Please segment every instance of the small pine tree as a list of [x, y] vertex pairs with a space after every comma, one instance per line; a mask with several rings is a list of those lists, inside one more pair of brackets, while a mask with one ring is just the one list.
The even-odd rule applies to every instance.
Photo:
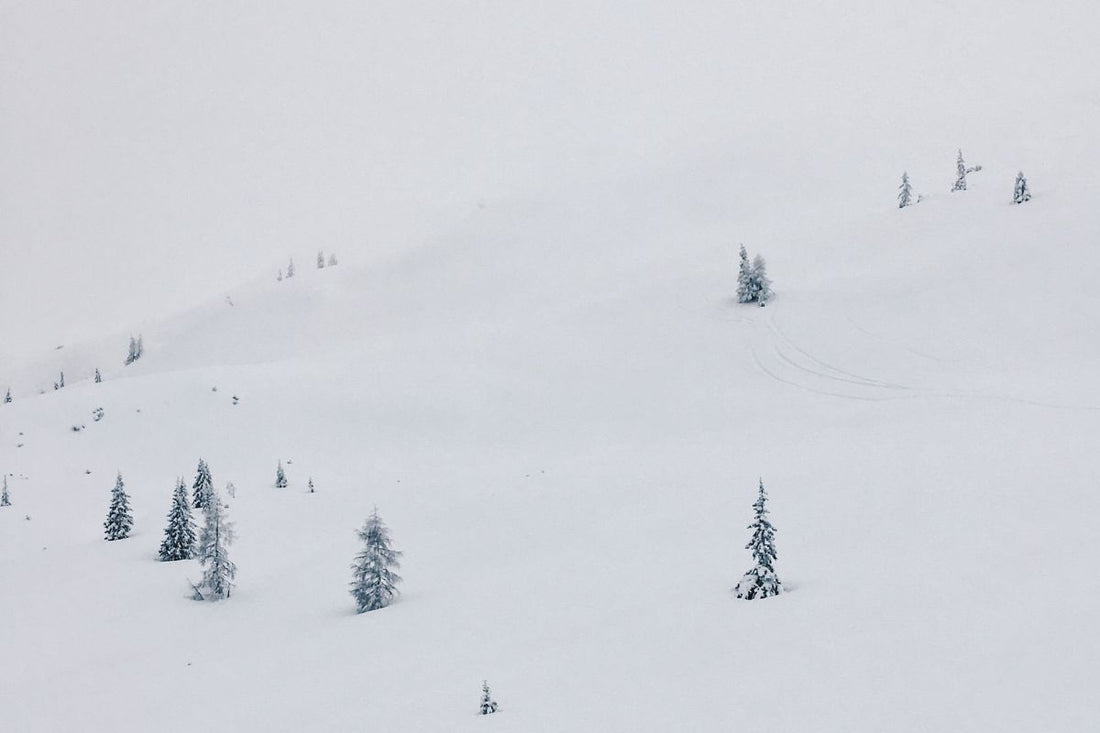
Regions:
[[137, 340], [132, 336], [130, 336], [127, 356], [124, 361], [124, 365], [129, 365], [138, 359]]
[[142, 358], [144, 353], [143, 341], [143, 337], [140, 333], [137, 340], [136, 349], [136, 359]]
[[101, 383], [102, 381], [102, 377], [99, 369], [97, 368], [95, 369], [94, 378], [94, 382], [97, 383]]
[[757, 302], [762, 306], [773, 297], [773, 293], [771, 286], [771, 280], [768, 278], [766, 270], [766, 263], [762, 256], [758, 254], [754, 257], [750, 271], [750, 288], [751, 300]]
[[204, 459], [200, 458], [198, 464], [195, 478], [193, 483], [192, 504], [196, 509], [204, 509], [208, 506], [209, 498], [213, 492], [213, 479], [208, 465]]
[[354, 572], [350, 592], [355, 599], [358, 613], [368, 612], [388, 606], [397, 593], [396, 586], [402, 579], [392, 570], [400, 567], [399, 558], [403, 553], [392, 549], [388, 531], [375, 509], [357, 534], [364, 544], [364, 548], [357, 556], [351, 566]]
[[64, 373], [65, 372], [61, 371], [59, 376], [59, 380], [54, 383], [53, 388], [54, 390], [58, 390], [64, 388], [65, 384], [64, 377]]
[[327, 263], [329, 267], [338, 265], [337, 259], [335, 254], [330, 254], [328, 259], [328, 263]]
[[898, 196], [898, 207], [903, 208], [912, 205], [912, 193], [909, 179], [907, 172], [903, 172], [902, 181], [900, 186]]
[[167, 516], [167, 524], [159, 552], [159, 559], [163, 561], [174, 561], [193, 558], [195, 542], [195, 526], [192, 516], [191, 508], [188, 502], [187, 488], [182, 478], [178, 478], [174, 492], [170, 510]]
[[120, 472], [117, 477], [115, 486], [112, 490], [111, 500], [107, 517], [104, 523], [105, 531], [105, 539], [109, 541], [124, 539], [128, 537], [133, 524], [133, 518], [129, 502], [129, 498], [124, 489], [124, 483]]
[[312, 477], [310, 477], [308, 481], [308, 486], [307, 484], [308, 492], [311, 493], [315, 493], [314, 482], [313, 484]]
[[317, 269], [323, 269], [325, 266], [325, 261], [324, 256], [322, 251], [318, 251], [316, 261], [316, 265]]
[[278, 271], [277, 280], [281, 282], [284, 278], [283, 272], [281, 268]]
[[10, 403], [13, 401], [10, 389], [9, 387], [6, 391], [3, 401], [5, 404]]
[[292, 278], [295, 272], [293, 259], [291, 258], [288, 265], [286, 273], [286, 278]]
[[737, 298], [739, 303], [746, 303], [751, 302], [752, 298], [751, 287], [751, 266], [747, 251], [742, 243], [739, 252], [739, 267], [737, 281]]
[[492, 714], [498, 711], [499, 707], [497, 702], [492, 699], [491, 692], [489, 687], [487, 681], [483, 681], [481, 701], [479, 711], [480, 715], [485, 715]]
[[0, 507], [4, 507], [11, 506], [8, 484], [7, 475], [4, 475], [2, 481], [2, 487], [0, 487]]
[[768, 512], [766, 506], [767, 496], [761, 479], [759, 485], [758, 499], [753, 503], [754, 521], [747, 527], [753, 530], [752, 538], [745, 548], [751, 550], [754, 563], [754, 568], [746, 573], [734, 589], [737, 597], [747, 599], [765, 598], [779, 594], [782, 590], [782, 585], [774, 570], [774, 565], [777, 555], [774, 544], [775, 529], [767, 518]]
[[959, 149], [957, 159], [957, 175], [956, 180], [951, 191], [967, 191], [967, 175], [973, 172], [982, 171], [982, 165], [967, 167], [962, 154], [961, 149]]
[[1029, 201], [1031, 197], [1026, 179], [1022, 171], [1017, 174], [1014, 190], [1013, 203], [1020, 204]]
[[204, 526], [200, 536], [197, 555], [204, 572], [202, 581], [196, 590], [200, 598], [207, 600], [229, 599], [236, 574], [236, 565], [229, 559], [228, 548], [235, 538], [235, 531], [232, 523], [227, 520], [227, 507], [222, 502], [216, 491], [212, 489], [207, 506], [204, 511]]
[[278, 463], [276, 475], [275, 486], [277, 488], [286, 488], [288, 484], [287, 479], [280, 459]]

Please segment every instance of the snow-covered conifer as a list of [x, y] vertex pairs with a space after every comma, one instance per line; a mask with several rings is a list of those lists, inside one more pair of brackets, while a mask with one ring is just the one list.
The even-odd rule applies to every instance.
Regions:
[[480, 703], [479, 712], [482, 715], [492, 714], [498, 711], [499, 707], [497, 702], [492, 699], [491, 692], [489, 687], [487, 681], [483, 681], [481, 701]]
[[144, 353], [143, 341], [143, 337], [140, 333], [137, 340], [136, 349], [136, 359], [142, 358]]
[[200, 458], [198, 464], [195, 478], [193, 483], [192, 504], [196, 509], [205, 509], [209, 502], [209, 498], [213, 492], [213, 482], [211, 473], [208, 465], [204, 459]]
[[107, 517], [104, 523], [105, 531], [105, 538], [109, 541], [124, 539], [128, 536], [133, 524], [133, 518], [129, 502], [129, 498], [124, 489], [124, 483], [120, 472], [111, 493], [111, 500]]
[[400, 567], [399, 558], [403, 553], [392, 549], [388, 530], [375, 509], [357, 534], [364, 544], [364, 548], [357, 556], [351, 566], [354, 572], [350, 592], [356, 600], [358, 613], [362, 613], [382, 608], [388, 605], [397, 593], [396, 586], [402, 579], [392, 570]]
[[197, 556], [204, 571], [202, 581], [197, 589], [202, 599], [209, 600], [225, 599], [230, 597], [236, 573], [236, 565], [229, 559], [228, 548], [235, 538], [233, 524], [227, 520], [227, 506], [223, 504], [215, 489], [211, 489], [207, 505], [204, 511], [204, 524], [199, 540]]
[[286, 488], [288, 484], [287, 479], [280, 459], [278, 463], [276, 475], [275, 486], [277, 488]]
[[734, 590], [738, 598], [751, 599], [764, 598], [777, 595], [782, 591], [782, 585], [774, 570], [774, 562], [777, 557], [774, 542], [775, 529], [767, 518], [768, 512], [766, 506], [767, 496], [761, 479], [759, 486], [758, 499], [753, 503], [754, 521], [747, 527], [753, 530], [752, 538], [745, 548], [751, 550], [754, 563], [754, 567], [744, 575]]
[[59, 390], [65, 386], [64, 373], [62, 370], [60, 373], [59, 380], [54, 383], [53, 388], [55, 390]]
[[316, 261], [316, 265], [317, 269], [323, 269], [325, 266], [325, 261], [324, 256], [322, 251], [318, 251]]
[[746, 303], [751, 302], [752, 298], [751, 289], [751, 266], [747, 251], [744, 245], [742, 244], [739, 251], [739, 267], [737, 281], [737, 289], [736, 293], [739, 303]]
[[11, 506], [10, 497], [8, 487], [7, 475], [4, 475], [2, 479], [2, 486], [0, 486], [0, 507], [4, 507]]
[[291, 258], [288, 265], [286, 273], [286, 278], [293, 278], [295, 271], [293, 259]]
[[94, 382], [97, 383], [101, 383], [102, 381], [102, 377], [99, 369], [97, 368], [96, 367], [94, 374]]
[[899, 188], [898, 199], [898, 208], [904, 208], [912, 204], [912, 190], [907, 172], [903, 172], [902, 181]]
[[281, 282], [284, 278], [283, 272], [281, 268], [278, 271], [277, 280]]
[[314, 482], [313, 484], [312, 477], [310, 477], [308, 481], [307, 487], [309, 493], [315, 493]]
[[330, 254], [329, 256], [327, 265], [331, 267], [337, 265], [337, 259], [335, 254]]
[[137, 358], [137, 343], [135, 338], [131, 336], [129, 341], [128, 352], [125, 360], [124, 361], [124, 365], [131, 365]]
[[1014, 189], [1013, 203], [1020, 204], [1028, 201], [1032, 198], [1028, 188], [1027, 180], [1021, 170], [1017, 176]]
[[957, 159], [957, 175], [956, 180], [951, 191], [963, 191], [967, 190], [967, 182], [966, 178], [969, 173], [983, 170], [981, 165], [971, 167], [967, 167], [962, 154], [961, 149], [959, 149]]
[[3, 401], [5, 404], [13, 402], [10, 388], [7, 388]]
[[772, 298], [771, 280], [768, 278], [766, 270], [766, 263], [762, 256], [758, 254], [753, 259], [750, 271], [750, 288], [751, 300], [763, 305]]
[[174, 489], [171, 507], [167, 517], [167, 524], [159, 552], [159, 558], [163, 561], [172, 561], [189, 559], [194, 555], [195, 538], [195, 527], [188, 499], [187, 488], [182, 478], [178, 478]]

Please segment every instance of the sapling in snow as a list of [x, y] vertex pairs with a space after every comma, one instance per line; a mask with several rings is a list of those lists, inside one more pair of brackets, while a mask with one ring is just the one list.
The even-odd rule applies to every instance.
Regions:
[[357, 534], [364, 545], [363, 549], [356, 557], [351, 567], [353, 571], [350, 593], [355, 598], [358, 612], [364, 613], [388, 606], [398, 592], [396, 586], [402, 579], [394, 570], [400, 567], [399, 557], [404, 553], [392, 549], [388, 530], [375, 509]]
[[235, 531], [232, 523], [227, 520], [227, 506], [222, 502], [215, 489], [211, 489], [207, 505], [204, 511], [204, 525], [200, 535], [197, 556], [204, 572], [202, 581], [196, 589], [197, 597], [204, 600], [229, 599], [236, 574], [236, 566], [229, 558], [228, 548], [235, 538]]
[[903, 172], [902, 181], [899, 188], [898, 199], [898, 207], [903, 208], [912, 205], [912, 190], [907, 172]]
[[176, 484], [170, 510], [167, 516], [167, 524], [159, 552], [159, 559], [163, 561], [189, 560], [194, 554], [195, 538], [195, 527], [190, 506], [188, 500], [187, 488], [182, 478], [178, 478]]
[[746, 303], [751, 302], [752, 298], [751, 291], [751, 266], [747, 251], [743, 243], [739, 250], [739, 267], [737, 281], [737, 289], [736, 294], [739, 303]]
[[275, 482], [275, 488], [286, 488], [288, 484], [287, 479], [280, 459], [278, 463]]
[[324, 256], [322, 251], [318, 251], [317, 255], [316, 264], [317, 269], [323, 269], [325, 266], [325, 261]]
[[779, 594], [782, 590], [782, 585], [774, 570], [774, 562], [777, 557], [774, 541], [775, 529], [767, 518], [768, 512], [766, 506], [767, 496], [761, 479], [757, 500], [753, 503], [754, 521], [747, 527], [753, 530], [752, 538], [745, 548], [751, 550], [754, 567], [744, 575], [734, 590], [738, 598], [750, 599], [765, 598]]
[[5, 404], [13, 402], [10, 387], [6, 391], [3, 401]]
[[962, 154], [961, 149], [959, 149], [957, 159], [957, 175], [956, 180], [951, 191], [963, 191], [967, 190], [967, 175], [973, 172], [982, 171], [982, 165], [967, 167]]
[[9, 493], [7, 476], [4, 474], [2, 481], [2, 487], [0, 487], [0, 507], [6, 507], [11, 506], [10, 496]]
[[481, 701], [480, 702], [479, 713], [482, 715], [492, 714], [498, 711], [499, 707], [497, 702], [492, 699], [491, 692], [489, 687], [487, 681], [483, 681]]
[[104, 524], [106, 540], [113, 541], [127, 538], [133, 525], [133, 518], [128, 496], [125, 492], [123, 478], [119, 472], [111, 496], [111, 500], [107, 516]]
[[96, 367], [94, 374], [94, 382], [97, 383], [101, 383], [102, 381], [102, 377], [99, 369], [97, 368]]
[[294, 263], [292, 258], [291, 258], [288, 265], [286, 273], [286, 278], [292, 278], [295, 273]]
[[1013, 203], [1020, 204], [1029, 201], [1031, 198], [1026, 178], [1021, 170], [1017, 176], [1014, 189]]

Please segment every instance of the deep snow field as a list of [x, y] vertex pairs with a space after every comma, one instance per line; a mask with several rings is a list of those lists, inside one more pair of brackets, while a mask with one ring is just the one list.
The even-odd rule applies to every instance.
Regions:
[[[0, 472], [8, 474], [13, 507], [0, 508], [0, 731], [1091, 731], [1100, 728], [1100, 67], [1090, 34], [1100, 25], [1093, 4], [327, 4], [324, 11], [165, 4], [164, 17], [104, 9], [103, 28], [130, 21], [155, 61], [188, 47], [168, 30], [185, 17], [213, 54], [185, 92], [225, 102], [247, 89], [242, 108], [203, 116], [171, 142], [144, 126], [150, 160], [108, 161], [127, 128], [69, 145], [107, 167], [99, 202], [154, 178], [165, 149], [198, 156], [166, 189], [96, 214], [72, 181], [49, 197], [35, 154], [58, 123], [31, 92], [62, 45], [50, 32], [59, 10], [0, 3], [8, 58], [0, 174]], [[155, 560], [177, 475], [191, 483], [200, 456], [221, 491], [231, 481], [238, 584], [231, 599], [211, 604], [189, 599], [198, 563]], [[308, 98], [288, 105], [276, 178], [256, 150], [214, 184], [241, 212], [214, 207], [209, 175], [227, 148], [205, 149], [210, 129], [243, 136], [256, 119], [276, 109], [285, 87], [259, 89], [209, 71], [247, 38], [251, 74], [271, 73]], [[376, 505], [404, 554], [400, 600], [357, 615], [347, 589], [357, 529]], [[751, 565], [745, 547], [757, 479], [764, 478], [787, 592], [770, 600], [735, 600], [730, 589]], [[737, 245], [765, 255], [777, 296], [765, 309], [734, 302]], [[360, 51], [382, 74], [375, 107], [335, 101], [331, 119], [317, 99], [345, 89]], [[155, 215], [138, 210], [194, 188], [194, 199], [149, 243], [168, 258], [128, 257]], [[116, 471], [121, 471], [136, 511], [131, 537], [106, 543], [101, 529]], [[267, 247], [210, 261], [203, 215], [238, 233], [271, 234]], [[82, 294], [39, 250], [78, 240], [95, 254], [73, 254], [104, 286]], [[170, 108], [123, 85], [99, 109], [155, 117]], [[77, 71], [73, 86], [41, 93], [61, 106], [81, 80], [125, 64], [134, 46]], [[984, 168], [951, 194], [956, 148]], [[902, 170], [926, 200], [900, 211], [894, 202]], [[339, 169], [342, 153], [378, 161], [367, 179]], [[1011, 205], [1012, 180], [1023, 168], [1035, 198]], [[122, 367], [129, 334], [141, 332], [146, 355]], [[475, 715], [483, 678], [502, 712]], [[237, 201], [254, 170], [266, 195]], [[337, 252], [339, 266], [317, 270], [316, 249]], [[349, 143], [358, 125], [388, 143]], [[263, 64], [290, 47], [302, 63]], [[66, 171], [63, 156], [37, 158], [50, 172]], [[292, 254], [295, 278], [275, 282]]]

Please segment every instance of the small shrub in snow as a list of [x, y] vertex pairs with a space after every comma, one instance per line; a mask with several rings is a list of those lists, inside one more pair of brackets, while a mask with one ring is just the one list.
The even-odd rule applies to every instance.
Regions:
[[101, 383], [102, 381], [102, 377], [99, 369], [97, 368], [96, 367], [94, 374], [94, 382], [97, 383]]
[[283, 281], [284, 277], [281, 267], [278, 271], [277, 277], [277, 281]]
[[479, 713], [482, 715], [492, 714], [498, 711], [499, 707], [497, 702], [492, 699], [491, 692], [489, 687], [487, 681], [483, 681], [481, 701], [480, 702]]
[[388, 530], [375, 509], [357, 534], [364, 544], [364, 548], [356, 557], [351, 567], [353, 571], [353, 579], [350, 592], [356, 600], [358, 613], [363, 613], [379, 609], [389, 605], [397, 593], [396, 586], [402, 579], [393, 570], [400, 567], [399, 558], [403, 553], [392, 549]]
[[967, 167], [962, 154], [961, 149], [959, 149], [957, 159], [957, 175], [956, 180], [951, 191], [963, 191], [967, 190], [967, 182], [966, 178], [969, 173], [983, 170], [981, 165], [971, 167]]
[[330, 254], [329, 256], [327, 265], [330, 267], [338, 265], [337, 259], [335, 254]]
[[278, 462], [275, 483], [275, 488], [286, 488], [288, 484], [281, 460]]
[[11, 506], [10, 495], [9, 493], [7, 476], [4, 474], [2, 481], [2, 487], [0, 487], [0, 507], [6, 507]]
[[211, 473], [208, 465], [204, 459], [200, 458], [198, 463], [196, 475], [193, 484], [192, 505], [197, 509], [205, 509], [209, 502], [209, 498], [213, 492], [213, 482]]
[[102, 420], [104, 416], [104, 410], [102, 407], [98, 407], [92, 412], [93, 420], [97, 422]]
[[903, 208], [912, 205], [912, 190], [907, 172], [903, 172], [902, 181], [899, 188], [898, 199], [898, 207]]
[[227, 520], [227, 507], [212, 488], [204, 513], [204, 524], [200, 537], [197, 555], [204, 572], [202, 581], [196, 589], [198, 597], [205, 600], [229, 599], [236, 575], [236, 566], [229, 558], [228, 548], [236, 537], [233, 524]]
[[310, 477], [308, 481], [307, 487], [308, 489], [308, 493], [315, 493], [314, 482], [313, 484], [312, 477]]
[[1013, 203], [1020, 204], [1029, 201], [1031, 198], [1026, 178], [1021, 170], [1017, 176], [1014, 189]]
[[752, 538], [745, 548], [751, 550], [754, 563], [754, 567], [744, 575], [734, 590], [738, 598], [750, 599], [765, 598], [779, 594], [782, 590], [782, 585], [774, 570], [774, 565], [777, 555], [774, 544], [775, 529], [767, 518], [768, 512], [766, 506], [767, 496], [761, 480], [759, 484], [758, 498], [753, 505], [754, 513], [754, 522], [747, 527], [753, 530]]
[[167, 517], [167, 524], [159, 552], [159, 559], [163, 561], [173, 561], [193, 558], [195, 541], [195, 526], [192, 516], [191, 508], [188, 501], [187, 488], [182, 478], [177, 480], [173, 495], [171, 507]]
[[104, 524], [105, 530], [105, 539], [109, 541], [124, 539], [128, 537], [133, 524], [133, 518], [128, 496], [125, 492], [123, 479], [120, 472], [117, 477], [115, 486], [112, 490], [111, 500], [106, 520]]
[[5, 404], [13, 402], [11, 392], [9, 387], [6, 391], [3, 401]]
[[286, 278], [292, 278], [295, 273], [294, 263], [292, 258], [291, 258], [288, 265], [286, 272]]
[[323, 269], [325, 266], [325, 261], [324, 256], [322, 251], [318, 251], [316, 261], [316, 265], [317, 269]]

